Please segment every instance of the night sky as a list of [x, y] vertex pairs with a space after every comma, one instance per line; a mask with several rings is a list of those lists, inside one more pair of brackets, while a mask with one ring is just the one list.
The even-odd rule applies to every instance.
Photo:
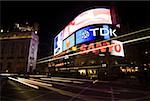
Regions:
[[9, 1], [2, 2], [1, 0], [1, 27], [5, 29], [4, 30], [11, 26], [13, 26], [15, 22], [21, 23], [25, 23], [27, 21], [30, 23], [35, 22], [39, 23], [40, 28], [40, 32], [38, 33], [40, 40], [38, 55], [38, 58], [44, 57], [53, 53], [51, 50], [52, 50], [51, 43], [55, 35], [59, 33], [66, 25], [78, 15], [84, 11], [91, 8], [96, 7], [114, 5], [117, 9], [118, 14], [120, 22], [122, 26], [120, 27], [123, 27], [129, 31], [126, 32], [128, 32], [144, 28], [147, 28], [150, 24], [150, 2], [148, 1], [131, 1], [129, 2], [125, 1], [119, 2], [121, 1], [111, 1], [107, 2], [101, 1], [48, 1], [33, 1], [35, 2], [27, 1], [12, 1], [7, 2]]

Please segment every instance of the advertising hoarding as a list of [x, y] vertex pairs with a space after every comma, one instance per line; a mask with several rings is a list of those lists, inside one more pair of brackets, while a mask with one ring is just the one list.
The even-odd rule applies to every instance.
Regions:
[[114, 29], [112, 25], [104, 24], [97, 24], [99, 25], [94, 25], [85, 27], [78, 30], [73, 34], [69, 37], [63, 40], [63, 35], [64, 34], [60, 33], [55, 37], [54, 42], [54, 55], [61, 53], [61, 52], [70, 48], [74, 45], [77, 45], [82, 43], [89, 42], [95, 40], [101, 41], [103, 40], [107, 40], [113, 37], [116, 37], [118, 32], [116, 31], [118, 30]]
[[62, 38], [62, 32], [60, 32], [54, 39], [54, 55], [56, 55], [62, 52], [62, 40], [63, 36]]
[[[80, 14], [65, 27], [55, 38], [54, 41], [54, 55], [56, 55], [62, 52], [62, 43], [64, 39], [65, 39], [76, 31], [84, 27], [95, 24], [112, 24], [111, 13], [110, 14], [110, 9], [106, 8], [94, 8], [96, 9], [91, 9], [84, 12]], [[94, 40], [91, 38], [95, 38], [91, 36], [87, 39], [86, 38], [85, 42], [87, 41]], [[80, 43], [84, 41], [85, 40], [80, 41], [77, 38], [78, 43]], [[94, 34], [94, 31], [98, 30], [96, 29], [97, 30], [93, 30], [93, 31]], [[77, 36], [75, 37], [77, 37], [81, 36], [79, 35]], [[104, 38], [110, 38], [108, 37], [110, 36], [106, 37]], [[81, 32], [82, 31], [78, 32], [81, 33]], [[93, 33], [91, 32], [88, 33]], [[106, 32], [108, 32], [107, 30]]]
[[68, 38], [63, 41], [63, 51], [68, 49], [75, 45], [75, 34], [72, 34], [72, 35], [68, 37]]
[[104, 8], [97, 8], [89, 10], [88, 10], [84, 12], [79, 15], [72, 21], [66, 26], [62, 32], [63, 32], [63, 39], [64, 39], [66, 38], [74, 32], [81, 28], [91, 25], [96, 24], [112, 24], [110, 9]]
[[76, 44], [84, 43], [85, 42], [89, 42], [93, 40], [106, 40], [110, 39], [110, 38], [115, 36], [116, 38], [117, 34], [115, 33], [117, 33], [116, 29], [111, 28], [111, 26], [109, 25], [104, 24], [106, 25], [101, 24], [103, 25], [95, 25], [86, 27], [79, 30], [75, 32], [76, 36]]
[[92, 30], [91, 32], [90, 29], [94, 28], [94, 26], [90, 26], [85, 28], [84, 28], [80, 30], [75, 33], [76, 35], [76, 44], [80, 44], [81, 43], [90, 41], [95, 39], [97, 37], [93, 36]]
[[121, 56], [124, 57], [125, 56], [124, 53], [123, 46], [122, 42], [116, 40], [112, 40], [111, 43], [112, 44], [116, 44], [113, 48], [112, 46], [112, 50], [111, 55], [117, 56]]

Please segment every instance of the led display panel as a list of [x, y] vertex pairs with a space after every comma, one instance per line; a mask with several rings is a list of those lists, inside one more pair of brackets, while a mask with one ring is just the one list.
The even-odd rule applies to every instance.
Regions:
[[60, 32], [54, 39], [54, 55], [56, 55], [62, 52], [62, 40], [63, 36], [62, 38], [62, 32]]
[[85, 28], [84, 28], [76, 32], [76, 44], [85, 43], [83, 42], [88, 42], [95, 39], [97, 37], [93, 36], [93, 32], [89, 30], [95, 27], [94, 26], [90, 26]]
[[109, 40], [110, 38], [115, 36], [116, 38], [117, 34], [115, 33], [117, 33], [116, 29], [112, 28], [110, 25], [104, 24], [104, 25], [102, 24], [98, 24], [100, 25], [95, 25], [82, 28], [75, 32], [76, 36], [76, 45], [81, 43], [93, 41], [91, 40], [100, 40], [98, 41], [103, 40]]
[[[62, 52], [62, 45], [63, 45], [62, 43], [64, 39], [65, 39], [72, 34], [78, 30], [87, 26], [97, 24], [112, 24], [112, 22], [110, 10], [109, 8], [93, 8], [95, 9], [91, 9], [84, 12], [80, 14], [67, 25], [59, 34], [59, 35], [56, 36], [54, 40], [54, 55], [58, 54]], [[81, 42], [93, 40], [94, 37], [91, 37], [91, 35], [88, 39], [80, 41], [77, 38], [78, 42], [78, 43], [82, 43]], [[109, 36], [107, 36], [103, 39], [109, 39]], [[109, 31], [105, 31], [106, 33]], [[81, 33], [80, 31], [79, 33]], [[77, 37], [79, 37], [78, 35]], [[105, 27], [106, 29], [106, 26]]]
[[73, 33], [72, 35], [63, 41], [63, 51], [68, 49], [75, 45], [75, 35]]
[[111, 43], [116, 45], [113, 47], [112, 46], [112, 50], [111, 55], [118, 56], [120, 56], [125, 57], [124, 53], [123, 46], [122, 42], [116, 40], [112, 40]]
[[110, 9], [104, 8], [96, 8], [94, 9], [88, 10], [84, 12], [79, 15], [72, 21], [66, 26], [62, 32], [63, 32], [63, 39], [64, 39], [66, 38], [74, 32], [81, 28], [83, 28], [83, 27], [95, 24], [112, 24]]

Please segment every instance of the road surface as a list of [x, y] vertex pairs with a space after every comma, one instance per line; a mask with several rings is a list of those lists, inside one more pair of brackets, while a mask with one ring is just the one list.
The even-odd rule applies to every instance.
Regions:
[[103, 81], [95, 80], [97, 81], [81, 79], [69, 78], [54, 77], [50, 78], [45, 78], [47, 77], [41, 78], [31, 78], [27, 79], [18, 77], [15, 78], [11, 77], [12, 78], [5, 77], [1, 77], [1, 101], [150, 101], [150, 87], [148, 86], [143, 85], [139, 84], [136, 80], [127, 80], [107, 81]]

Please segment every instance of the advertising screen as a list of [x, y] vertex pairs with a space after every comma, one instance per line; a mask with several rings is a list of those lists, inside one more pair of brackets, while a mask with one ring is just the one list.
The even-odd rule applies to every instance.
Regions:
[[88, 42], [95, 39], [97, 37], [93, 36], [93, 32], [89, 30], [95, 27], [94, 26], [90, 26], [85, 28], [84, 28], [76, 32], [76, 44], [85, 43], [83, 42]]
[[[111, 15], [110, 10], [111, 9], [105, 8], [94, 8], [96, 9], [91, 9], [84, 12], [80, 14], [67, 25], [59, 34], [59, 35], [56, 36], [54, 40], [54, 55], [58, 54], [62, 52], [62, 43], [64, 39], [65, 39], [72, 34], [78, 30], [87, 26], [97, 24], [107, 24], [111, 25], [112, 23]], [[98, 32], [97, 29], [98, 28], [91, 30], [91, 32], [87, 31], [91, 28], [86, 28], [83, 30], [77, 32], [80, 33], [76, 35], [78, 36], [74, 36], [78, 38], [76, 44], [83, 43], [81, 42], [86, 42], [91, 40], [95, 40], [94, 39], [95, 36], [91, 36], [91, 33], [95, 33], [95, 31]], [[106, 27], [101, 30], [102, 29], [98, 29], [102, 32], [99, 33], [107, 33], [103, 36], [105, 36], [104, 39], [108, 39], [111, 38], [107, 35], [106, 37], [106, 34], [108, 34], [108, 31], [111, 32], [109, 31], [116, 32], [111, 30], [106, 30], [108, 29], [107, 26], [103, 26]], [[83, 36], [87, 37], [88, 33], [90, 36], [86, 39], [85, 37], [84, 39], [80, 37], [82, 32], [86, 34]], [[66, 48], [68, 47], [64, 47], [64, 49]]]
[[124, 53], [123, 46], [122, 42], [116, 40], [112, 40], [111, 42], [112, 44], [116, 44], [113, 48], [112, 46], [112, 50], [111, 55], [117, 56], [121, 56], [124, 57]]
[[72, 34], [72, 35], [63, 41], [63, 51], [68, 49], [75, 45], [75, 34]]
[[62, 52], [62, 40], [63, 36], [62, 38], [62, 32], [60, 32], [54, 39], [54, 55], [56, 55]]
[[106, 25], [100, 24], [99, 25], [95, 25], [86, 27], [79, 30], [75, 32], [76, 36], [75, 35], [76, 39], [76, 44], [78, 44], [91, 41], [94, 40], [99, 40], [97, 41], [103, 40], [107, 40], [111, 38], [111, 37], [115, 37], [117, 36], [116, 32], [117, 33], [116, 29], [113, 29], [112, 26], [108, 25], [104, 24]]
[[98, 24], [112, 24], [110, 9], [104, 8], [98, 8], [94, 9], [88, 10], [84, 12], [79, 15], [72, 21], [66, 26], [62, 32], [63, 32], [63, 39], [64, 39], [66, 38], [74, 32], [81, 28], [89, 25]]

